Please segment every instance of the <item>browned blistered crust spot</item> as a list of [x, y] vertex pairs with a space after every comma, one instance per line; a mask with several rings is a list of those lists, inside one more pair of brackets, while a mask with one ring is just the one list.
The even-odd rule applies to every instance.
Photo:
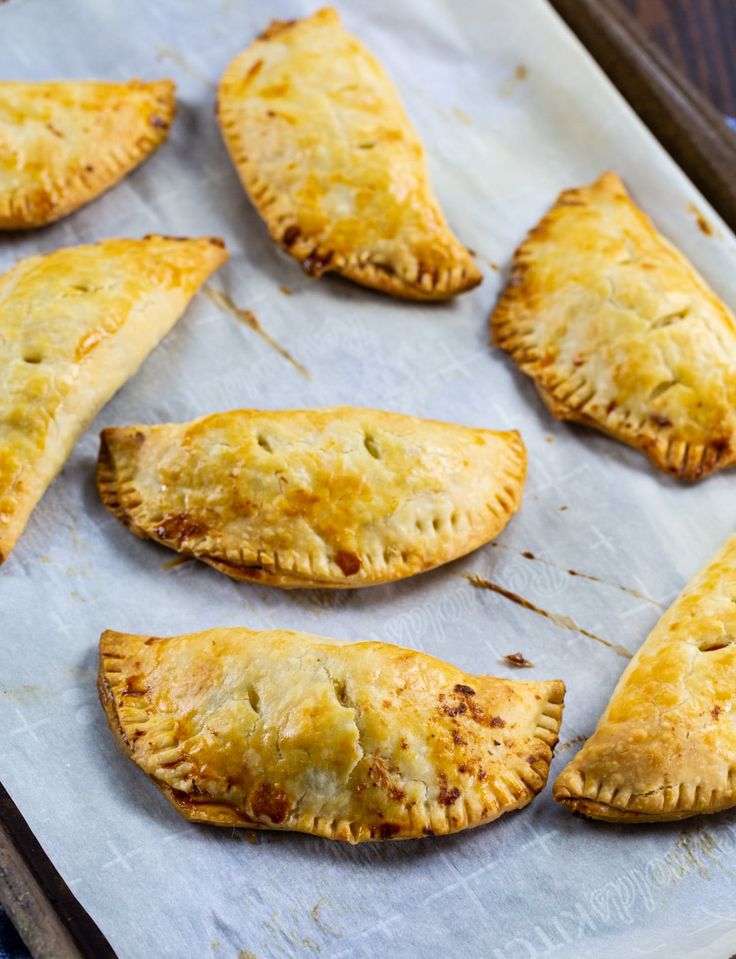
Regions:
[[714, 721], [718, 721], [721, 711], [721, 706], [716, 704], [712, 707], [711, 714], [714, 720]]
[[379, 833], [381, 840], [390, 839], [399, 832], [401, 828], [400, 825], [392, 823], [385, 823], [380, 826]]
[[356, 554], [350, 551], [339, 550], [335, 556], [335, 562], [345, 576], [351, 576], [357, 574], [361, 568], [361, 560]]
[[495, 716], [490, 719], [490, 727], [502, 728], [506, 726], [505, 720], [499, 716]]
[[463, 714], [467, 712], [467, 706], [465, 702], [462, 701], [454, 705], [444, 703], [441, 704], [441, 709], [447, 716], [452, 717]]
[[149, 123], [155, 128], [167, 130], [170, 125], [166, 120], [156, 114], [152, 114], [149, 118]]
[[405, 798], [405, 792], [391, 781], [390, 773], [398, 774], [400, 772], [397, 766], [387, 766], [383, 758], [380, 754], [376, 754], [368, 771], [369, 776], [374, 786], [378, 787], [386, 791], [389, 797], [398, 803]]
[[454, 691], [461, 694], [468, 696], [476, 696], [476, 691], [469, 686], [462, 684], [456, 684], [454, 687]]
[[666, 416], [657, 412], [653, 412], [648, 416], [655, 424], [661, 427], [667, 427], [672, 426], [672, 421]]
[[318, 277], [322, 275], [329, 266], [335, 252], [330, 250], [323, 253], [319, 253], [315, 252], [304, 258], [302, 262], [302, 267], [306, 274], [313, 277]]
[[208, 530], [207, 525], [184, 513], [177, 513], [167, 516], [154, 530], [154, 535], [160, 539], [181, 546], [186, 539], [202, 537]]
[[119, 695], [123, 696], [128, 695], [141, 695], [146, 694], [149, 690], [148, 684], [144, 683], [142, 675], [137, 674], [129, 677], [119, 688]]
[[457, 730], [453, 728], [451, 732], [453, 743], [458, 746], [462, 745], [466, 745], [466, 740], [463, 739]]
[[287, 248], [292, 246], [300, 236], [301, 232], [300, 227], [295, 224], [291, 224], [284, 232], [282, 238], [282, 242]]
[[438, 801], [443, 805], [448, 806], [452, 805], [457, 801], [461, 794], [460, 788], [455, 787], [447, 789], [447, 779], [445, 774], [440, 773], [438, 777], [439, 781], [439, 786]]
[[286, 820], [292, 805], [288, 796], [280, 788], [265, 780], [256, 789], [251, 797], [251, 806], [254, 816], [259, 819], [266, 818], [275, 824], [280, 824]]

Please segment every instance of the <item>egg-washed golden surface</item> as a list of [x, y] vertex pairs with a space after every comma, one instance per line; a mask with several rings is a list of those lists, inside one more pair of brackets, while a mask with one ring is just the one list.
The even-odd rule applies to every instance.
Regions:
[[736, 537], [732, 537], [689, 584], [652, 631], [623, 674], [594, 733], [554, 783], [554, 798], [571, 810], [596, 819], [627, 823], [677, 820], [701, 813], [713, 813], [736, 805], [736, 729], [733, 718], [736, 707]]
[[93, 199], [116, 183], [137, 166], [165, 140], [175, 114], [175, 85], [169, 80], [146, 82], [134, 80], [125, 84], [90, 81], [24, 82], [0, 82], [0, 229], [17, 229], [43, 226], [64, 216]]
[[211, 415], [190, 423], [103, 429], [97, 475], [98, 489], [106, 507], [135, 534], [196, 557], [235, 578], [283, 588], [304, 587], [347, 588], [372, 585], [411, 576], [464, 555], [497, 535], [520, 505], [526, 470], [526, 451], [518, 433], [483, 430], [373, 410], [345, 407], [314, 410], [271, 411], [239, 410]]
[[78, 437], [109, 398], [135, 373], [143, 360], [175, 323], [202, 282], [228, 258], [219, 239], [178, 239], [153, 236], [140, 240], [118, 239], [64, 249], [22, 260], [0, 278], [0, 562], [7, 558], [32, 510], [69, 455]]
[[510, 281], [491, 318], [494, 343], [508, 351], [524, 372], [532, 377], [551, 412], [558, 418], [578, 421], [598, 428], [644, 452], [657, 467], [689, 481], [733, 463], [736, 453], [736, 330], [734, 317], [680, 252], [658, 233], [649, 219], [633, 203], [617, 175], [610, 172], [588, 187], [566, 191], [516, 252]]
[[166, 638], [105, 632], [100, 641], [99, 691], [110, 726], [123, 750], [148, 774], [181, 814], [189, 820], [223, 826], [289, 830], [350, 842], [441, 835], [479, 825], [527, 804], [544, 787], [561, 720], [564, 686], [561, 681], [520, 682], [483, 675], [471, 675], [426, 654], [377, 642], [343, 643], [304, 633], [228, 628]]
[[302, 263], [307, 273], [316, 276], [334, 270], [361, 284], [411, 299], [445, 299], [479, 284], [482, 276], [469, 253], [450, 230], [430, 186], [423, 147], [405, 112], [395, 88], [376, 59], [357, 39], [344, 30], [336, 10], [326, 7], [310, 17], [294, 21], [276, 21], [228, 66], [218, 88], [218, 115], [225, 142], [245, 188], [275, 242]]

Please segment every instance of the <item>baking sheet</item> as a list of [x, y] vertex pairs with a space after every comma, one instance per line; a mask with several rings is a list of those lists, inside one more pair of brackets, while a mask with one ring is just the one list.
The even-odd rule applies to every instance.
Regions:
[[[734, 527], [733, 475], [719, 475], [688, 488], [651, 470], [643, 457], [591, 431], [553, 423], [527, 380], [487, 345], [487, 317], [514, 247], [562, 188], [588, 181], [610, 166], [618, 170], [661, 229], [675, 239], [727, 301], [736, 305], [736, 241], [671, 162], [543, 0], [355, 0], [339, 3], [346, 22], [378, 54], [397, 84], [428, 149], [433, 181], [451, 223], [485, 269], [483, 286], [445, 306], [400, 303], [337, 280], [312, 281], [274, 248], [236, 180], [213, 117], [214, 86], [227, 61], [274, 17], [301, 16], [314, 6], [300, 0], [14, 1], [0, 7], [0, 74], [5, 78], [173, 76], [179, 86], [180, 108], [169, 144], [112, 192], [53, 228], [0, 239], [0, 269], [25, 255], [108, 236], [162, 233], [223, 235], [233, 259], [210, 283], [247, 309], [311, 372], [307, 379], [252, 332], [201, 294], [164, 343], [98, 417], [39, 506], [0, 577], [0, 777], [59, 871], [123, 959], [221, 957], [473, 955], [522, 959], [559, 955], [726, 956], [736, 950], [736, 819], [728, 814], [676, 824], [627, 828], [585, 823], [552, 804], [549, 787], [528, 809], [453, 838], [353, 847], [295, 835], [220, 831], [186, 824], [114, 744], [95, 696], [96, 642], [105, 627], [167, 635], [224, 624], [301, 629], [350, 640], [378, 639], [424, 650], [468, 670], [524, 678], [562, 677], [569, 688], [560, 745], [550, 780], [591, 732], [626, 661], [613, 650], [490, 593], [472, 589], [463, 575], [477, 572], [608, 641], [635, 651], [668, 602]], [[497, 542], [448, 567], [394, 586], [335, 594], [272, 591], [231, 581], [198, 563], [166, 568], [174, 553], [135, 539], [103, 510], [93, 486], [98, 430], [104, 426], [183, 419], [237, 406], [306, 407], [339, 403], [372, 406], [492, 428], [520, 427], [529, 450], [530, 470], [524, 507]], [[502, 664], [502, 655], [520, 650], [536, 667], [519, 673]], [[709, 237], [696, 226], [696, 210], [714, 227]]]

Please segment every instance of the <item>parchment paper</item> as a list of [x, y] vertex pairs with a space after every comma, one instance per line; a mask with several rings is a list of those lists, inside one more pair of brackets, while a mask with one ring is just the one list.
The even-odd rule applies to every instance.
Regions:
[[[236, 180], [213, 117], [214, 85], [229, 59], [274, 17], [301, 16], [314, 8], [307, 0], [125, 0], [12, 0], [0, 8], [0, 72], [5, 79], [173, 77], [179, 86], [180, 109], [169, 143], [114, 191], [50, 229], [1, 239], [0, 268], [32, 253], [110, 236], [221, 234], [233, 259], [210, 283], [256, 314], [263, 327], [312, 372], [308, 380], [251, 331], [201, 294], [171, 334], [96, 420], [39, 506], [0, 577], [0, 777], [57, 867], [123, 959], [244, 959], [290, 956], [476, 956], [517, 959], [557, 956], [727, 956], [736, 950], [736, 818], [728, 814], [680, 824], [619, 828], [577, 820], [551, 802], [549, 787], [528, 809], [454, 838], [352, 847], [295, 835], [222, 831], [186, 824], [115, 746], [95, 693], [96, 643], [104, 627], [164, 635], [221, 625], [302, 629], [351, 640], [374, 638], [424, 650], [469, 670], [524, 678], [562, 677], [569, 687], [562, 736], [551, 779], [593, 728], [626, 661], [610, 649], [488, 592], [473, 590], [462, 574], [478, 572], [613, 643], [635, 650], [675, 594], [735, 527], [734, 475], [719, 475], [689, 488], [658, 474], [640, 455], [594, 432], [556, 424], [505, 356], [487, 347], [487, 316], [512, 250], [562, 188], [589, 181], [609, 166], [618, 170], [659, 227], [679, 244], [726, 300], [736, 305], [736, 241], [656, 143], [543, 0], [352, 0], [339, 3], [346, 22], [378, 54], [398, 86], [427, 147], [434, 184], [451, 223], [485, 268], [483, 286], [445, 306], [408, 305], [336, 280], [311, 281], [273, 246]], [[338, 403], [373, 406], [480, 426], [521, 429], [529, 450], [530, 472], [524, 507], [496, 543], [440, 571], [396, 585], [336, 595], [273, 591], [233, 582], [197, 562], [166, 570], [173, 553], [134, 538], [103, 510], [95, 491], [93, 469], [100, 427], [180, 419], [240, 406], [307, 407]], [[500, 660], [520, 650], [536, 668], [515, 672]], [[691, 203], [713, 224], [712, 237], [699, 231]], [[600, 578], [601, 582], [568, 575], [568, 568]]]

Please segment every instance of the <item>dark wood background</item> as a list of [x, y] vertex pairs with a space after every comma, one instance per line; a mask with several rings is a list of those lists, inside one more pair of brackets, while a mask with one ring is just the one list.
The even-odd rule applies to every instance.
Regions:
[[630, 12], [645, 31], [668, 55], [672, 60], [722, 112], [736, 118], [736, 0], [620, 0], [623, 6]]

